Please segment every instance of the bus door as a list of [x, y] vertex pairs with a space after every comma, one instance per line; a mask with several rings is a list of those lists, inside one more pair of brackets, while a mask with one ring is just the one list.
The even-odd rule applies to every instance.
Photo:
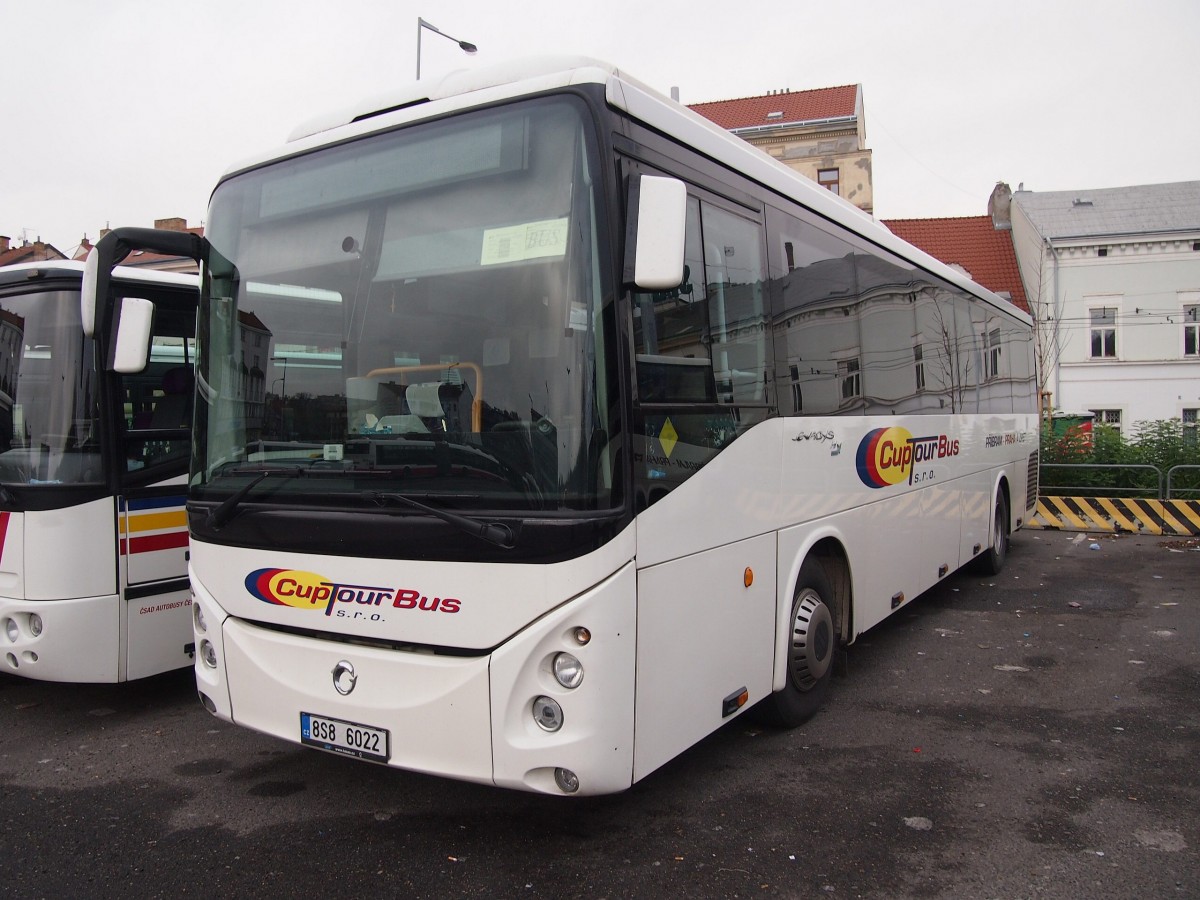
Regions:
[[190, 590], [187, 576], [188, 538], [185, 501], [194, 378], [194, 298], [177, 310], [166, 302], [157, 302], [149, 365], [141, 373], [113, 377], [121, 379], [118, 395], [123, 402], [121, 440], [121, 491], [118, 497], [119, 557], [123, 592], [128, 678], [138, 678], [191, 664], [193, 656]]
[[[765, 251], [762, 227], [754, 215], [690, 195], [688, 200], [684, 282], [676, 290], [633, 295], [636, 383], [635, 489], [640, 518], [638, 545], [664, 561], [639, 569], [635, 781], [722, 724], [730, 716], [771, 692], [775, 614], [775, 534], [743, 540], [714, 536], [721, 528], [686, 526], [712, 517], [712, 498], [694, 488], [674, 493], [687, 482], [699, 477], [712, 491], [726, 488], [698, 475], [734, 439], [768, 416], [770, 351], [765, 305]], [[754, 533], [734, 525], [728, 535]]]

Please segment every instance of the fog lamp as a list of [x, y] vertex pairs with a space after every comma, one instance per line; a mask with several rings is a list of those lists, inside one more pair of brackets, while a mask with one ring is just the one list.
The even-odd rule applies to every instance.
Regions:
[[556, 732], [561, 729], [564, 720], [562, 708], [554, 699], [546, 696], [539, 696], [533, 701], [532, 710], [533, 717], [538, 726], [548, 732]]
[[559, 767], [554, 769], [554, 777], [556, 784], [563, 792], [568, 794], [577, 792], [579, 788], [579, 780], [577, 775], [573, 771]]
[[31, 635], [36, 638], [43, 632], [43, 622], [39, 614], [34, 613], [29, 616], [29, 627]]
[[209, 640], [205, 639], [200, 642], [200, 654], [202, 659], [207, 667], [215, 669], [217, 666], [217, 657], [214, 646]]
[[581, 662], [571, 654], [564, 652], [560, 652], [554, 657], [552, 667], [556, 679], [564, 688], [573, 689], [578, 687], [583, 680], [584, 672]]

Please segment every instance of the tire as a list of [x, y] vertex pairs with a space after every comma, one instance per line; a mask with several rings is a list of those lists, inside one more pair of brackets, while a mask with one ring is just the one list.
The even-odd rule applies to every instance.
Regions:
[[997, 495], [992, 526], [990, 546], [974, 560], [973, 570], [979, 574], [989, 576], [999, 574], [1003, 568], [1007, 557], [1009, 541], [1008, 518], [1008, 505], [1003, 492]]
[[838, 633], [833, 614], [833, 590], [822, 565], [811, 557], [804, 563], [798, 576], [790, 615], [791, 631], [788, 643], [787, 682], [783, 688], [763, 700], [760, 706], [761, 718], [767, 723], [783, 728], [793, 728], [810, 719], [820, 708], [828, 694]]

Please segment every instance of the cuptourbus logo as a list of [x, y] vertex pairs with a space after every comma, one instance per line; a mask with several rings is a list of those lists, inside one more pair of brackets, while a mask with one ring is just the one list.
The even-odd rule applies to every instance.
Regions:
[[245, 585], [250, 594], [263, 602], [302, 609], [320, 609], [327, 616], [369, 618], [373, 621], [382, 621], [382, 615], [373, 611], [368, 617], [362, 614], [367, 609], [383, 608], [404, 610], [413, 609], [433, 612], [456, 613], [460, 610], [460, 600], [453, 598], [428, 597], [416, 590], [335, 582], [315, 573], [288, 569], [266, 568], [253, 571], [245, 578]]
[[917, 470], [920, 464], [959, 455], [959, 441], [944, 435], [915, 437], [906, 429], [899, 427], [873, 429], [867, 433], [859, 444], [856, 457], [858, 475], [864, 484], [872, 488], [882, 488], [905, 482], [909, 484], [919, 481], [932, 480], [933, 470]]

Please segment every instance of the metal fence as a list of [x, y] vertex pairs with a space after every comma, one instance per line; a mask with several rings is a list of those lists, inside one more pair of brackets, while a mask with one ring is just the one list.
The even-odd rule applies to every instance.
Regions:
[[[1200, 499], [1200, 465], [1179, 465], [1171, 467], [1165, 474], [1156, 466], [1144, 464], [1041, 463], [1040, 492], [1044, 496], [1121, 497], [1166, 500], [1178, 499], [1191, 500]], [[1061, 478], [1071, 484], [1053, 484], [1047, 476], [1047, 470], [1065, 470], [1083, 473], [1079, 478]]]

